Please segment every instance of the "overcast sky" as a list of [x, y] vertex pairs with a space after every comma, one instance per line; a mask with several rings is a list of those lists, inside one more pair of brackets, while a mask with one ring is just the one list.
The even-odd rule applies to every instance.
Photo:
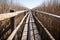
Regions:
[[45, 0], [14, 0], [14, 3], [20, 4], [29, 8], [33, 8], [37, 6], [42, 4], [44, 1]]
[[[15, 4], [22, 5], [29, 8], [33, 8], [40, 5], [45, 1], [47, 5], [48, 4], [47, 2], [48, 2], [49, 0], [12, 0]], [[58, 2], [60, 2], [60, 0]], [[11, 1], [11, 0], [10, 0]]]

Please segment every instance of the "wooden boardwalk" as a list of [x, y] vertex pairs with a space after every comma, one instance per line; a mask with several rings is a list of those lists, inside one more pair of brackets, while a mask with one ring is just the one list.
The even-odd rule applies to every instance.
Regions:
[[[37, 11], [37, 10], [23, 10], [23, 11], [17, 11], [18, 12], [8, 13], [8, 14], [0, 14], [0, 26], [1, 26], [1, 29], [0, 29], [0, 40], [55, 40], [55, 37], [50, 33], [50, 31], [47, 29], [39, 19], [37, 15], [37, 13], [39, 16], [40, 14], [46, 15], [50, 17], [52, 17], [57, 19], [60, 20], [60, 16], [49, 13], [46, 13], [47, 12]], [[3, 23], [3, 22], [5, 22]], [[3, 16], [4, 16], [4, 17]], [[7, 24], [6, 24], [7, 23]], [[9, 24], [9, 25], [8, 25]], [[7, 25], [8, 25], [8, 26]]]
[[[25, 27], [23, 33], [22, 40], [41, 40], [41, 36], [40, 38], [39, 33], [37, 29], [33, 18], [32, 14], [31, 12], [28, 16], [28, 17], [26, 21]], [[29, 20], [29, 21], [28, 22], [28, 20]]]

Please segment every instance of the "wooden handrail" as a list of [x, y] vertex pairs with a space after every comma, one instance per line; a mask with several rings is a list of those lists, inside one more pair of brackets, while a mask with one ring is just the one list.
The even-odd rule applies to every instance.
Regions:
[[21, 11], [20, 11], [9, 13], [0, 14], [0, 21], [2, 21], [2, 20], [10, 18], [20, 14], [26, 12], [28, 10], [23, 10]]
[[23, 18], [21, 22], [19, 24], [14, 30], [8, 38], [7, 40], [12, 40], [17, 32], [19, 28], [20, 28], [24, 21], [28, 14], [28, 12]]
[[35, 10], [31, 10], [36, 12], [42, 14], [49, 16], [60, 19], [60, 16], [54, 14], [41, 11]]

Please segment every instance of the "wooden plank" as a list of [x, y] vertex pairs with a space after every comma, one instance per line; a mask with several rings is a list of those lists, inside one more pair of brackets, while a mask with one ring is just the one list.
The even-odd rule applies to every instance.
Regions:
[[35, 40], [41, 40], [41, 38], [38, 31], [36, 27], [38, 27], [34, 24], [36, 23], [33, 23], [34, 34], [35, 36]]
[[31, 21], [30, 23], [30, 31], [29, 29], [30, 35], [30, 39], [33, 40], [34, 40], [33, 30], [32, 26], [33, 28], [32, 23]]
[[30, 14], [30, 22], [34, 22], [34, 20], [32, 14]]
[[30, 23], [31, 19], [32, 18], [30, 18], [31, 17], [31, 13], [29, 11], [30, 16], [29, 16], [29, 23], [27, 24], [29, 24], [28, 29], [28, 35], [27, 40], [34, 40], [33, 32], [31, 22]]
[[29, 19], [29, 15], [28, 15], [25, 26], [23, 33], [22, 38], [21, 40], [27, 40], [27, 37], [28, 33], [27, 35], [28, 31], [28, 25]]
[[24, 10], [20, 11], [9, 13], [0, 14], [0, 21], [6, 19], [13, 17], [22, 13], [27, 11], [28, 10]]
[[30, 24], [32, 26], [29, 26], [33, 28], [31, 28], [32, 30], [31, 36], [32, 35], [34, 36], [30, 37], [33, 39], [31, 40], [41, 40], [41, 38], [36, 27], [33, 17], [32, 13], [30, 16], [30, 21], [31, 19]]
[[22, 39], [20, 40], [27, 40], [27, 34], [28, 28], [28, 24], [25, 24], [25, 27], [23, 32]]
[[35, 36], [35, 40], [41, 40], [41, 38], [39, 34], [36, 34]]
[[30, 22], [34, 22], [34, 19], [32, 18], [30, 18]]

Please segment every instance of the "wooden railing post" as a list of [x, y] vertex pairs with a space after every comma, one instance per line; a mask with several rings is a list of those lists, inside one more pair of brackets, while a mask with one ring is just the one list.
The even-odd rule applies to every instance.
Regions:
[[[15, 22], [14, 17], [12, 17], [11, 20], [11, 29], [13, 32], [14, 28], [14, 20]], [[10, 10], [10, 12], [14, 12], [14, 10]]]
[[34, 10], [34, 14], [36, 17], [36, 12]]
[[[11, 18], [11, 31], [12, 29], [11, 33], [16, 27], [15, 20], [15, 16]], [[14, 40], [18, 39], [17, 38], [17, 33], [13, 39]], [[14, 12], [14, 10], [10, 10], [10, 12]]]
[[11, 20], [11, 29], [13, 32], [14, 28], [14, 22], [15, 24], [14, 20], [15, 22], [14, 17], [12, 17]]
[[[16, 27], [15, 21], [15, 17], [12, 17], [11, 20], [11, 30], [13, 31]], [[14, 38], [13, 39], [13, 40], [17, 40], [17, 33]]]
[[26, 12], [24, 12], [24, 17], [26, 14]]

